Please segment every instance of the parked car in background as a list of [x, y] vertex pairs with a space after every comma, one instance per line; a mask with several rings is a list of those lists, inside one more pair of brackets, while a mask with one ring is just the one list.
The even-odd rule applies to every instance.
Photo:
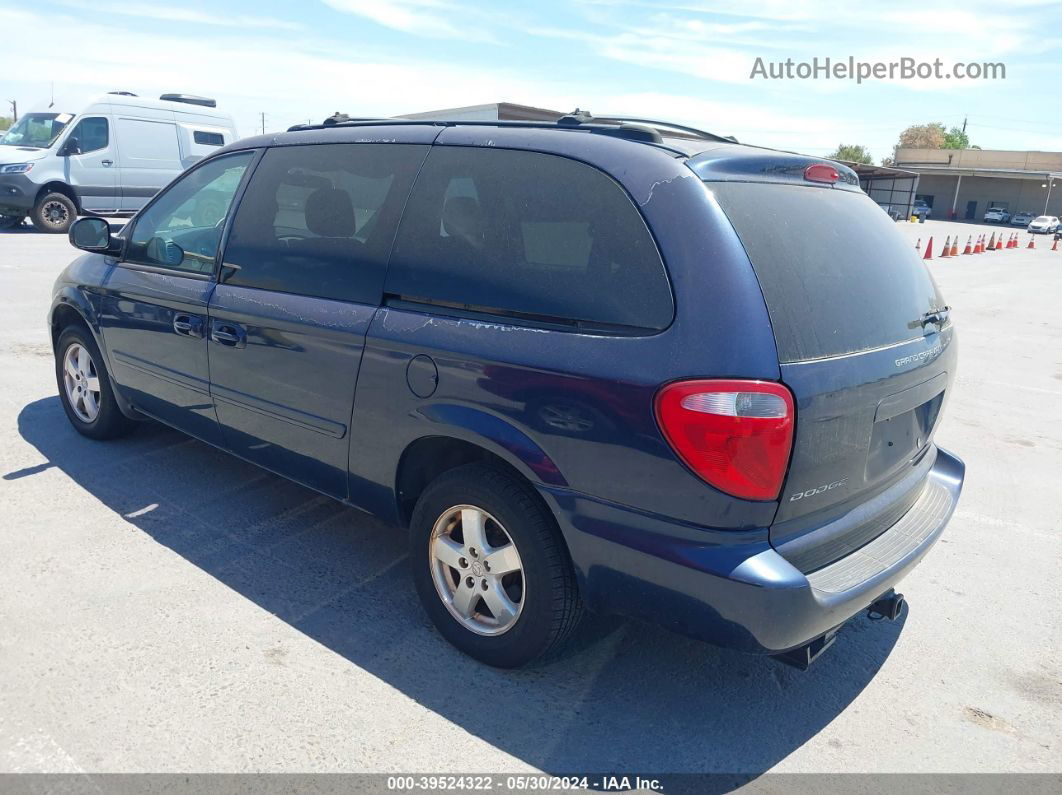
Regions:
[[1007, 223], [1010, 218], [1010, 214], [1006, 209], [998, 207], [992, 207], [987, 210], [983, 220], [987, 223]]
[[1060, 222], [1059, 217], [1042, 215], [1036, 218], [1028, 224], [1028, 231], [1032, 233], [1053, 233], [1058, 231]]
[[[965, 466], [932, 441], [955, 375], [957, 348], [948, 308], [921, 258], [842, 164], [734, 143], [721, 137], [666, 125], [598, 120], [580, 113], [551, 124], [510, 122], [341, 122], [241, 140], [192, 166], [114, 236], [103, 218], [83, 218], [71, 228], [71, 240], [85, 251], [57, 279], [49, 320], [61, 403], [75, 430], [96, 440], [119, 436], [138, 418], [153, 418], [408, 530], [410, 566], [423, 607], [439, 632], [459, 649], [493, 666], [519, 666], [559, 646], [584, 610], [640, 617], [709, 641], [805, 666], [831, 642], [838, 627], [864, 608], [894, 619], [904, 604], [894, 587], [936, 543], [958, 502]], [[839, 228], [856, 244], [834, 246]]]
[[232, 117], [217, 110], [215, 100], [179, 94], [166, 94], [158, 99], [141, 98], [123, 91], [100, 97], [78, 112], [27, 112], [0, 139], [0, 226], [14, 226], [28, 216], [39, 231], [65, 233], [79, 214], [132, 214], [181, 171], [237, 137]]
[[932, 208], [923, 200], [917, 198], [912, 206], [912, 214], [918, 217], [920, 221], [922, 221], [930, 218], [932, 213]]
[[1021, 226], [1026, 226], [1037, 216], [1030, 212], [1018, 212], [1010, 220], [1010, 225]]

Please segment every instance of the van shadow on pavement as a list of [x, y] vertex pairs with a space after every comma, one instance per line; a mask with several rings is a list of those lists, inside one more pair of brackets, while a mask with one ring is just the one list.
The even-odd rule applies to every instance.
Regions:
[[851, 621], [830, 651], [803, 674], [770, 660], [721, 650], [648, 625], [610, 620], [587, 632], [561, 658], [527, 671], [493, 671], [461, 655], [438, 636], [421, 610], [406, 571], [404, 533], [338, 503], [161, 426], [146, 423], [125, 439], [101, 444], [81, 437], [68, 425], [57, 396], [30, 403], [19, 413], [18, 431], [48, 462], [3, 475], [13, 481], [55, 466], [128, 522], [291, 626], [455, 724], [526, 763], [554, 774], [617, 772], [630, 774], [704, 772], [732, 773], [697, 790], [728, 790], [766, 771], [817, 734], [867, 686], [896, 643], [904, 622]]

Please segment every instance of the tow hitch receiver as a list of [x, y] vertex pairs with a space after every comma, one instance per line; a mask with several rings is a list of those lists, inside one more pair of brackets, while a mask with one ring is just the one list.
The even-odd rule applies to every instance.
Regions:
[[837, 632], [836, 628], [802, 646], [773, 656], [778, 661], [803, 671], [807, 671], [811, 664], [815, 660], [831, 646], [836, 638]]

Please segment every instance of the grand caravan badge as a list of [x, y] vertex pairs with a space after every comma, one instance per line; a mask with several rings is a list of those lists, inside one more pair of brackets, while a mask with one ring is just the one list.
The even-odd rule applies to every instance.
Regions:
[[934, 346], [920, 353], [898, 358], [895, 361], [895, 366], [900, 367], [914, 363], [923, 363], [934, 359], [942, 353], [943, 347], [939, 340]]

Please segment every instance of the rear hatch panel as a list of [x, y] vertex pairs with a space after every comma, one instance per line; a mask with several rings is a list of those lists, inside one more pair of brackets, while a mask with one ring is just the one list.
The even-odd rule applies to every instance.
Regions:
[[791, 462], [770, 534], [771, 543], [784, 555], [792, 555], [803, 571], [826, 565], [859, 544], [869, 542], [883, 518], [911, 506], [919, 496], [935, 452], [931, 441], [954, 373], [956, 346], [950, 320], [931, 317], [945, 306], [928, 269], [886, 214], [849, 180], [830, 186], [797, 183], [790, 160], [813, 162], [779, 153], [785, 180], [709, 181], [705, 183], [733, 224], [759, 280], [777, 344], [782, 382], [792, 390], [796, 404], [796, 425]]

